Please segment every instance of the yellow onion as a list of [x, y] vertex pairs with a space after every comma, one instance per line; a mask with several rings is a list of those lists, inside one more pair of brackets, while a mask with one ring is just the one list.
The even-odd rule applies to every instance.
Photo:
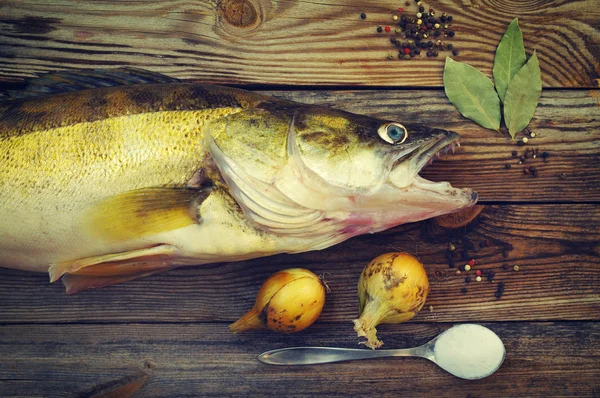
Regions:
[[405, 322], [413, 317], [424, 306], [429, 290], [429, 284], [426, 272], [422, 264], [414, 257], [407, 253], [388, 253], [379, 256], [366, 266], [361, 274], [358, 285], [359, 305], [359, 319], [354, 320], [354, 329], [360, 337], [366, 337], [367, 341], [362, 343], [374, 350], [384, 343], [377, 339], [375, 327], [380, 324], [393, 324]]
[[283, 333], [293, 333], [304, 329], [313, 324], [320, 315], [325, 302], [326, 286], [322, 279], [307, 269], [294, 268], [280, 271], [272, 275], [264, 282], [259, 291], [253, 308], [238, 320], [229, 326], [230, 330], [234, 333], [245, 331], [250, 329], [265, 328]]

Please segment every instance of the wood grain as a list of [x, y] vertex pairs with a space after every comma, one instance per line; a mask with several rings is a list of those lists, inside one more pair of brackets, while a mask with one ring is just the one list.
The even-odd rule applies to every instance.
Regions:
[[[433, 238], [428, 234], [430, 224], [426, 222], [402, 226], [379, 234], [359, 237], [323, 251], [293, 255], [282, 255], [243, 262], [185, 268], [107, 288], [66, 297], [60, 283], [49, 285], [47, 275], [0, 269], [0, 324], [86, 322], [232, 322], [252, 307], [259, 287], [269, 275], [281, 269], [299, 266], [307, 268], [318, 274], [324, 274], [332, 291], [319, 322], [338, 322], [349, 325], [358, 316], [357, 282], [363, 267], [376, 256], [390, 251], [407, 250], [418, 255], [427, 268], [430, 282], [430, 293], [424, 308], [413, 321], [422, 322], [565, 320], [600, 320], [600, 224], [600, 205], [576, 205], [529, 205], [491, 206], [485, 209], [466, 236], [479, 248], [479, 243], [490, 239], [491, 246], [472, 251], [466, 257], [477, 259], [476, 269], [495, 271], [494, 281], [475, 282], [474, 270], [458, 275], [449, 266], [445, 254], [449, 239], [445, 236]], [[505, 293], [499, 301], [495, 296], [499, 281], [505, 283]], [[457, 255], [462, 255], [465, 242], [457, 244]], [[470, 284], [464, 284], [466, 274], [474, 279]], [[455, 260], [458, 267], [466, 262], [459, 257]], [[468, 288], [468, 294], [460, 293], [463, 286]], [[511, 270], [514, 265], [521, 266], [518, 272]], [[508, 264], [511, 268], [504, 270], [502, 264]]]
[[[393, 34], [376, 34], [377, 25], [391, 25], [394, 11], [405, 2], [329, 0], [325, 2], [276, 0], [230, 0], [196, 1], [172, 0], [157, 2], [83, 2], [72, 0], [45, 2], [33, 0], [5, 0], [0, 11], [0, 80], [15, 81], [41, 71], [88, 67], [135, 66], [169, 74], [174, 77], [191, 78], [222, 84], [254, 84], [368, 86], [441, 86], [445, 51], [437, 58], [421, 57], [410, 61], [386, 60], [386, 56], [395, 52], [388, 39]], [[460, 53], [456, 59], [471, 64], [491, 76], [494, 52], [505, 29], [513, 18], [519, 18], [528, 54], [538, 50], [544, 87], [597, 87], [600, 74], [600, 11], [595, 0], [511, 1], [479, 0], [475, 1], [441, 0], [432, 5], [438, 13], [446, 12], [454, 17], [452, 28], [456, 33], [453, 43]], [[416, 14], [416, 4], [406, 6], [407, 13]], [[367, 12], [367, 20], [360, 20], [360, 12]]]
[[[462, 117], [441, 91], [419, 90], [379, 90], [375, 91], [270, 91], [262, 92], [301, 102], [335, 107], [349, 111], [407, 123], [417, 122], [456, 131], [462, 136], [461, 147], [455, 155], [444, 156], [420, 173], [423, 177], [436, 181], [449, 181], [455, 186], [472, 188], [478, 192], [481, 202], [509, 201], [546, 202], [592, 202], [600, 200], [600, 90], [560, 90], [544, 91], [530, 127], [537, 135], [525, 147], [517, 147], [510, 139], [508, 133], [501, 134], [485, 129]], [[519, 159], [511, 154], [515, 149], [522, 156], [526, 148], [537, 149], [540, 156], [545, 150], [550, 154], [546, 164], [541, 158], [530, 159], [523, 165], [518, 164]], [[538, 178], [523, 175], [523, 168], [529, 164], [538, 168]], [[507, 163], [511, 165], [511, 170], [504, 169]]]
[[[350, 325], [323, 324], [293, 335], [279, 335], [265, 331], [241, 335], [231, 335], [224, 324], [208, 324], [48, 325], [43, 328], [32, 328], [29, 324], [0, 327], [0, 390], [3, 396], [23, 396], [66, 397], [81, 396], [96, 387], [138, 372], [141, 368], [151, 376], [136, 396], [151, 397], [178, 396], [392, 396], [430, 397], [433, 391], [436, 397], [577, 396], [597, 396], [600, 391], [600, 322], [540, 323], [525, 322], [485, 324], [499, 335], [505, 344], [507, 355], [503, 366], [493, 375], [483, 380], [467, 381], [453, 377], [426, 360], [413, 358], [391, 358], [313, 366], [271, 366], [260, 363], [256, 356], [266, 350], [291, 346], [321, 346], [356, 347], [357, 340]], [[410, 347], [424, 343], [448, 327], [448, 324], [430, 324], [413, 323], [401, 325], [383, 336], [386, 348]]]

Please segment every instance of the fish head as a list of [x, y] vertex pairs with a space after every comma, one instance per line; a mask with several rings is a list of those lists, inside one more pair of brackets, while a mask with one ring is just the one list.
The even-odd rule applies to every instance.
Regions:
[[478, 195], [471, 190], [454, 188], [448, 182], [431, 182], [420, 176], [419, 172], [439, 153], [453, 150], [460, 138], [458, 134], [446, 130], [379, 119], [327, 108], [285, 103], [238, 113], [212, 124], [208, 130], [209, 150], [222, 175], [247, 217], [270, 233], [312, 237], [318, 236], [307, 250], [326, 247], [356, 235], [381, 231], [403, 223], [417, 221], [458, 210], [474, 204]]

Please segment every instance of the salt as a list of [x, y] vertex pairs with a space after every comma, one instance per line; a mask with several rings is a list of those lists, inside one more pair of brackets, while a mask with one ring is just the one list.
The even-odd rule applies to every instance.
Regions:
[[474, 324], [465, 324], [456, 326], [441, 334], [435, 343], [434, 350], [435, 362], [441, 367], [458, 377], [466, 379], [477, 379], [485, 377], [496, 371], [503, 362], [505, 354], [505, 349], [501, 340], [494, 332], [483, 326]]

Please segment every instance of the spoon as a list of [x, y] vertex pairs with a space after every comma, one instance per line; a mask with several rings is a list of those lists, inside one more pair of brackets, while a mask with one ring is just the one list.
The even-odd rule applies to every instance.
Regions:
[[323, 347], [297, 347], [278, 349], [265, 352], [259, 355], [259, 360], [264, 363], [274, 365], [300, 365], [319, 364], [353, 360], [387, 357], [418, 357], [425, 358], [435, 363], [443, 369], [457, 377], [470, 380], [480, 379], [491, 375], [499, 369], [505, 358], [505, 348], [499, 337], [491, 330], [483, 326], [475, 324], [462, 324], [450, 328], [423, 345], [417, 347], [404, 349], [376, 350]]

